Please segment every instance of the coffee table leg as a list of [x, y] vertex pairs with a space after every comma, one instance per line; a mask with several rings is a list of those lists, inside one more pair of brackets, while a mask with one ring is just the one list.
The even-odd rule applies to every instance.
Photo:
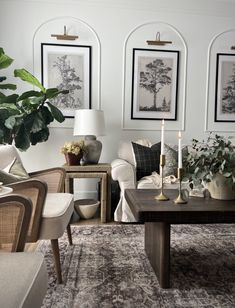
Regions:
[[158, 222], [145, 222], [145, 250], [151, 264], [155, 272], [158, 279], [159, 283], [162, 288], [170, 288], [170, 224]]

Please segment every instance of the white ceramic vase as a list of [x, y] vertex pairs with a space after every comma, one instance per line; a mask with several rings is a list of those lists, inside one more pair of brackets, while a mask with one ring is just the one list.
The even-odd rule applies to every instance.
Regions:
[[217, 173], [213, 180], [211, 182], [207, 183], [207, 186], [206, 186], [210, 193], [212, 198], [216, 199], [225, 200], [234, 200], [235, 198], [235, 190], [233, 190], [231, 186], [227, 184], [226, 178], [222, 175], [218, 173]]

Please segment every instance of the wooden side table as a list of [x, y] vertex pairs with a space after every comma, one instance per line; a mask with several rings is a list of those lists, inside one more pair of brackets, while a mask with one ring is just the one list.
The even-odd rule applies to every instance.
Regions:
[[100, 199], [101, 205], [101, 222], [104, 223], [110, 220], [111, 216], [111, 165], [106, 163], [102, 163], [98, 164], [79, 166], [81, 165], [71, 166], [64, 164], [63, 167], [66, 171], [65, 186], [65, 192], [74, 193], [73, 183], [73, 179], [78, 178], [101, 178], [101, 195]]

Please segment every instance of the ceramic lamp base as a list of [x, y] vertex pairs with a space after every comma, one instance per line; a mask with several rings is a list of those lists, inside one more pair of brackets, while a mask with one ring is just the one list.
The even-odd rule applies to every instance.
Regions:
[[98, 164], [99, 159], [101, 154], [102, 147], [102, 143], [98, 140], [97, 140], [95, 136], [85, 136], [85, 142], [86, 152], [84, 155], [84, 160], [85, 164]]

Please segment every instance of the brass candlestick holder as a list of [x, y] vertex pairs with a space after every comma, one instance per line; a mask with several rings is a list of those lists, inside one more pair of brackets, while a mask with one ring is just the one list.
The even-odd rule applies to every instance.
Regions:
[[179, 180], [179, 193], [178, 197], [173, 201], [177, 204], [184, 204], [188, 202], [183, 198], [182, 194], [181, 185], [183, 174], [183, 168], [178, 168], [177, 171], [177, 176]]
[[166, 201], [170, 199], [164, 194], [163, 189], [164, 184], [163, 177], [164, 172], [165, 160], [165, 155], [160, 155], [160, 159], [161, 175], [161, 191], [159, 195], [155, 197], [155, 199], [161, 201]]

